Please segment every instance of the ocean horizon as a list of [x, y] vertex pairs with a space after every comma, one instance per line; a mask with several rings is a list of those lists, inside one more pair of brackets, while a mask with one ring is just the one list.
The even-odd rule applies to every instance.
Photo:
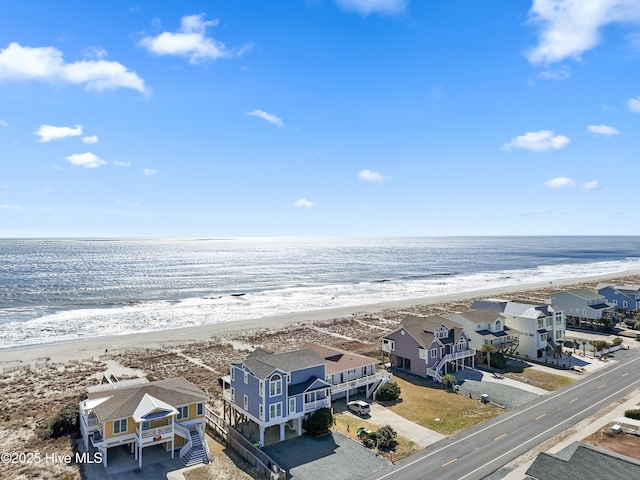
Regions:
[[628, 271], [640, 269], [640, 236], [510, 236], [506, 237], [249, 237], [227, 238], [86, 238], [0, 239], [0, 348], [4, 348], [266, 317], [292, 313], [411, 299]]

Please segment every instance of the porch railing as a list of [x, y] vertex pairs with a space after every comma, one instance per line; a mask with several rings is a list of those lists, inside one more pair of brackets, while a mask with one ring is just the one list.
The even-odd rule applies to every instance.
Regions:
[[305, 402], [304, 405], [304, 412], [314, 410], [325, 407], [330, 407], [330, 399], [326, 398], [318, 400], [311, 402]]

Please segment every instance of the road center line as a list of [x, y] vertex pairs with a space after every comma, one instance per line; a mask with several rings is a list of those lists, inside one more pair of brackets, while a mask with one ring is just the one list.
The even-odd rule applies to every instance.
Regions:
[[[470, 439], [474, 436], [498, 425], [532, 409], [542, 405], [583, 385], [585, 385], [593, 381], [598, 380], [602, 377], [609, 374], [614, 371], [640, 360], [640, 357], [637, 357], [624, 364], [619, 365], [596, 376], [587, 380], [583, 383], [574, 386], [564, 391], [554, 395], [549, 396], [542, 401], [513, 414], [489, 426], [483, 428], [477, 431], [459, 439], [424, 456], [416, 459], [378, 478], [380, 480], [396, 475], [400, 471], [424, 460], [454, 445]], [[616, 395], [620, 392], [617, 392], [606, 398], [607, 399], [614, 395]], [[507, 454], [505, 454], [493, 460], [494, 461]], [[594, 406], [594, 405], [585, 409], [585, 411]], [[634, 382], [634, 384], [639, 382]]]
[[545, 415], [546, 417], [546, 413], [541, 415], [537, 417], [536, 416], [536, 420], [538, 420], [544, 417]]
[[507, 433], [505, 433], [495, 438], [494, 441], [500, 440], [501, 439], [507, 436]]
[[442, 469], [443, 468], [451, 464], [457, 460], [457, 458], [455, 458], [446, 463], [442, 465]]
[[569, 401], [569, 403], [572, 403], [578, 400], [580, 398], [578, 397], [575, 398]]

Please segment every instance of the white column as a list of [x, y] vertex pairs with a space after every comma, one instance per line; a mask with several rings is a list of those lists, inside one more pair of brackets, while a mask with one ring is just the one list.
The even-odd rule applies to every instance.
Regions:
[[301, 417], [297, 419], [296, 420], [296, 429], [298, 436], [302, 435], [302, 419]]
[[108, 465], [108, 461], [107, 456], [108, 448], [106, 447], [102, 447], [101, 451], [103, 452], [103, 462], [105, 469]]
[[259, 427], [260, 431], [260, 446], [263, 447], [264, 445], [264, 436], [265, 428], [262, 426]]
[[175, 422], [173, 421], [173, 417], [169, 417], [169, 422], [171, 422], [172, 430], [171, 449], [171, 458], [174, 459], [175, 451]]
[[285, 423], [281, 423], [280, 426], [280, 441], [284, 441], [285, 439]]

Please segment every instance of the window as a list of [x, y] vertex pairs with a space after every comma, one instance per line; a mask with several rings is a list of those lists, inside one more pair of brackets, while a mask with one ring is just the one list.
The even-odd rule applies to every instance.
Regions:
[[248, 404], [249, 406], [248, 397], [247, 395], [244, 395], [244, 400], [243, 405], [245, 410], [248, 410]]
[[502, 325], [501, 321], [497, 320], [495, 323], [495, 330], [493, 331], [501, 331], [502, 329]]
[[259, 396], [262, 397], [264, 396], [264, 383], [263, 381], [259, 381]]
[[551, 326], [552, 322], [552, 320], [549, 316], [546, 320], [546, 326]]
[[556, 316], [555, 323], [557, 325], [561, 325], [562, 321], [562, 317], [560, 316]]
[[280, 375], [276, 374], [271, 377], [270, 384], [270, 397], [278, 396], [282, 394], [282, 378]]
[[150, 421], [143, 421], [142, 424], [142, 430], [145, 430], [150, 428]]
[[543, 324], [543, 320], [541, 319], [539, 319], [537, 323], [538, 327], [538, 328], [542, 328], [544, 326]]
[[547, 340], [547, 333], [542, 333], [544, 334], [540, 334], [540, 342], [546, 342]]
[[197, 415], [199, 415], [199, 416], [203, 414], [203, 403], [198, 403], [197, 406]]
[[178, 413], [178, 417], [177, 415], [176, 419], [179, 420], [190, 417], [189, 416], [189, 410], [188, 405], [183, 406], [177, 407]]
[[482, 326], [481, 324], [477, 324], [476, 329], [477, 330], [481, 330]]
[[582, 313], [584, 317], [585, 315], [586, 317], [586, 309], [583, 309]]
[[393, 340], [383, 339], [382, 343], [384, 352], [385, 351], [393, 351], [395, 346], [395, 342]]
[[233, 367], [231, 367], [231, 381], [235, 381], [235, 368]]
[[247, 384], [248, 384], [248, 372], [244, 372], [244, 383]]
[[235, 388], [232, 387], [231, 390], [231, 398], [232, 402], [235, 402]]
[[275, 418], [277, 418], [282, 416], [282, 403], [278, 402], [280, 403], [271, 404], [270, 407], [270, 419]]
[[296, 398], [290, 398], [289, 401], [289, 415], [291, 415], [295, 413], [296, 411]]
[[627, 308], [628, 304], [628, 303], [627, 301], [623, 301], [623, 308]]
[[419, 348], [419, 358], [422, 359], [426, 359], [426, 350]]
[[259, 404], [259, 418], [262, 420], [264, 417], [264, 406], [261, 404]]
[[458, 342], [458, 351], [464, 351], [466, 348], [466, 343], [464, 339], [462, 337]]
[[431, 356], [431, 358], [436, 358], [438, 355], [437, 348], [434, 348], [430, 350]]
[[612, 301], [613, 305], [617, 305], [617, 303], [618, 303], [616, 299], [615, 299]]
[[113, 421], [113, 431], [114, 435], [116, 434], [125, 433], [128, 431], [127, 420], [127, 418], [123, 419]]

